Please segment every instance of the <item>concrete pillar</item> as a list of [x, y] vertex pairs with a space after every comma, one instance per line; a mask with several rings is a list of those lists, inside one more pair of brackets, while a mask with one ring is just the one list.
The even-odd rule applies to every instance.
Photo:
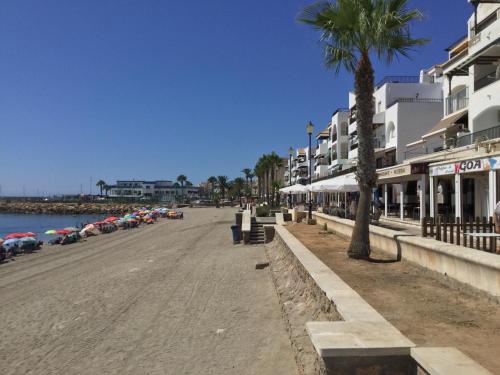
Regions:
[[458, 218], [462, 217], [462, 212], [461, 197], [462, 193], [461, 184], [461, 175], [459, 174], [455, 174], [455, 216]]
[[488, 214], [491, 217], [493, 217], [494, 211], [496, 204], [497, 200], [496, 199], [496, 192], [497, 188], [496, 183], [496, 170], [490, 170], [489, 173], [488, 178], [489, 176], [488, 193], [489, 197]]
[[388, 189], [387, 184], [384, 184], [384, 215], [386, 219], [388, 216]]
[[421, 183], [420, 198], [420, 222], [426, 215], [426, 191], [427, 193], [426, 184], [426, 176], [424, 173], [421, 178], [420, 185]]
[[400, 218], [402, 222], [404, 219], [404, 183], [401, 183], [400, 200]]
[[435, 217], [436, 212], [435, 197], [435, 193], [437, 189], [437, 178], [430, 176], [429, 179], [429, 187], [430, 207], [430, 217]]

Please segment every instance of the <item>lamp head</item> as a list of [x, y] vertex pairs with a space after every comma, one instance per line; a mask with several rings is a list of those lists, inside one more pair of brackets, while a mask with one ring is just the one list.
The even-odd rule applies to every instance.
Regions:
[[306, 127], [307, 132], [308, 134], [312, 134], [314, 130], [314, 126], [311, 121], [309, 121]]
[[291, 146], [288, 150], [289, 155], [292, 156], [293, 154], [293, 152], [294, 150]]

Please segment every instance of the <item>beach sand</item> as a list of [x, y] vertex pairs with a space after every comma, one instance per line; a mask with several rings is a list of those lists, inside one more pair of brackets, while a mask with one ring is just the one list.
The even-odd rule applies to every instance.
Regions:
[[255, 262], [266, 259], [263, 246], [232, 246], [230, 226], [234, 221], [234, 208], [185, 209], [185, 220], [163, 220], [151, 226], [94, 237], [78, 244], [66, 246], [45, 246], [39, 253], [21, 257], [0, 266], [0, 366], [3, 375], [16, 374], [295, 374], [297, 370], [275, 292], [268, 269], [255, 270]]

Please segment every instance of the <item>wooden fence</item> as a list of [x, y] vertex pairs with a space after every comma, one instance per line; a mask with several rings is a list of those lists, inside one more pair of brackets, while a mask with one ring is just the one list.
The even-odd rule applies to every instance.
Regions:
[[495, 233], [495, 227], [492, 218], [481, 217], [471, 218], [454, 218], [439, 216], [435, 218], [428, 217], [422, 218], [422, 237], [434, 237], [436, 240], [489, 252], [496, 253], [496, 238], [492, 237], [480, 237], [468, 235], [470, 233]]

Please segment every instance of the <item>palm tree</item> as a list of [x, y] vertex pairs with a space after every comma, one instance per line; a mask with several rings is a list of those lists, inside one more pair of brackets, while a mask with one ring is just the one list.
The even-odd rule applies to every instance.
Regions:
[[356, 173], [360, 192], [360, 196], [355, 223], [348, 252], [349, 257], [359, 259], [368, 258], [370, 254], [369, 231], [369, 213], [371, 201], [371, 192], [376, 183], [376, 174], [373, 137], [373, 125], [374, 105], [373, 101], [374, 85], [374, 73], [370, 57], [371, 55], [390, 63], [400, 55], [407, 57], [415, 47], [425, 44], [428, 40], [412, 38], [410, 34], [410, 23], [421, 18], [421, 14], [417, 9], [407, 9], [408, 0], [336, 0], [335, 2], [321, 1], [305, 8], [299, 16], [299, 20], [321, 31], [320, 40], [323, 44], [326, 67], [333, 68], [337, 74], [343, 68], [354, 74], [358, 141], [358, 160]]
[[263, 194], [262, 195], [263, 187], [263, 183], [264, 169], [262, 157], [257, 161], [257, 162], [254, 168], [254, 172], [257, 177], [257, 186], [258, 184], [257, 190], [258, 190], [257, 194], [260, 199], [262, 198]]
[[187, 180], [187, 178], [186, 176], [181, 174], [181, 175], [178, 176], [176, 180], [180, 183], [181, 189], [181, 195], [183, 198], [184, 194], [184, 187]]
[[100, 195], [102, 198], [102, 192], [105, 185], [106, 187], [106, 182], [102, 180], [99, 180], [96, 184], [96, 186], [100, 188]]
[[[282, 167], [283, 163], [283, 162], [282, 158], [273, 151], [269, 156], [268, 154], [268, 159], [270, 171], [270, 181], [272, 189], [271, 198], [272, 196], [272, 205], [274, 205], [275, 190], [276, 186], [274, 183], [276, 182], [275, 179], [276, 170]], [[277, 184], [279, 190], [279, 183], [278, 185]]]
[[213, 200], [214, 194], [214, 192], [215, 186], [218, 180], [217, 179], [215, 176], [210, 176], [207, 180], [207, 181], [210, 185], [211, 193], [211, 197]]
[[241, 204], [241, 200], [242, 192], [245, 186], [245, 180], [243, 179], [244, 178], [239, 177], [235, 178], [232, 184], [232, 189], [234, 193], [238, 198], [238, 199]]
[[253, 172], [252, 172], [248, 174], [248, 176], [250, 183], [249, 188], [250, 190], [250, 194], [252, 197], [253, 193], [253, 178], [255, 177], [255, 173]]
[[217, 177], [217, 180], [219, 191], [221, 195], [222, 199], [225, 199], [225, 194], [228, 187], [228, 180], [227, 176], [221, 175]]
[[253, 171], [249, 168], [244, 168], [242, 171], [242, 172], [245, 176], [245, 180], [248, 185], [249, 176], [252, 172]]
[[103, 188], [104, 190], [107, 197], [109, 191], [111, 188], [111, 186], [106, 184], [103, 186]]

